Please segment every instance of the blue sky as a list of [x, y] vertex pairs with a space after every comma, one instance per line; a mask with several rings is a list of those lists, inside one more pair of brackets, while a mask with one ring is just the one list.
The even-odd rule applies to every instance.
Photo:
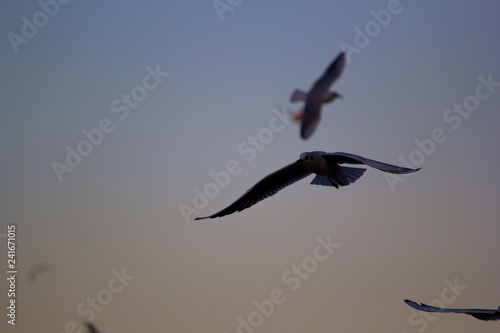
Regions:
[[[499, 4], [495, 1], [366, 1], [362, 4], [349, 1], [177, 1], [41, 2], [2, 1], [0, 8], [6, 14], [0, 23], [1, 41], [0, 138], [1, 202], [0, 234], [15, 222], [17, 228], [17, 327], [1, 322], [8, 332], [23, 331], [61, 332], [90, 318], [105, 332], [164, 331], [193, 332], [245, 332], [241, 319], [255, 332], [357, 331], [412, 332], [470, 331], [490, 333], [495, 323], [484, 323], [467, 316], [451, 315], [424, 317], [404, 304], [403, 298], [455, 307], [496, 308], [500, 303], [498, 256], [500, 250], [499, 193], [500, 89]], [[191, 218], [213, 214], [228, 205], [266, 175], [296, 160], [303, 151], [349, 152], [396, 165], [406, 159], [423, 170], [404, 178], [389, 178], [370, 168], [358, 182], [340, 190], [309, 185], [310, 176], [245, 211], [215, 220], [195, 221]], [[347, 49], [349, 60], [342, 77], [333, 88], [346, 97], [324, 107], [322, 121], [309, 141], [299, 139], [299, 127], [276, 116], [286, 108], [299, 109], [288, 101], [294, 88], [307, 90], [341, 49]], [[203, 208], [194, 208], [193, 197], [231, 164], [234, 169], [227, 183], [219, 184]], [[32, 286], [24, 279], [30, 267], [40, 262], [52, 263], [54, 272], [41, 275]], [[276, 301], [269, 317], [255, 305], [271, 299]], [[315, 249], [328, 239], [339, 246], [330, 254], [326, 248]], [[1, 263], [6, 263], [7, 249], [5, 239], [0, 237]], [[179, 208], [188, 206], [200, 213], [186, 219]], [[9, 289], [5, 280], [0, 285], [2, 295]], [[0, 305], [5, 310], [8, 297], [1, 297]], [[228, 10], [218, 13], [213, 3]], [[83, 156], [66, 157], [71, 150]]]

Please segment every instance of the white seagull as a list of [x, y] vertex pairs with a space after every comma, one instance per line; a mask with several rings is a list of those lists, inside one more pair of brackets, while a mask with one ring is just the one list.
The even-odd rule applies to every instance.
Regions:
[[308, 176], [313, 173], [316, 175], [311, 184], [335, 187], [346, 186], [354, 182], [363, 175], [366, 169], [340, 166], [339, 164], [363, 164], [377, 169], [386, 172], [398, 174], [404, 174], [414, 172], [420, 169], [409, 169], [388, 164], [369, 159], [356, 155], [342, 152], [332, 153], [328, 153], [320, 151], [302, 153], [297, 161], [286, 166], [266, 176], [233, 203], [219, 212], [209, 216], [194, 218], [196, 220], [220, 217], [248, 208], [268, 197], [272, 196], [284, 188]]
[[500, 306], [496, 309], [460, 309], [440, 308], [428, 305], [421, 303], [419, 304], [410, 300], [406, 299], [404, 301], [411, 307], [421, 311], [443, 313], [458, 313], [467, 314], [472, 316], [478, 319], [486, 321], [493, 321], [500, 320]]
[[325, 72], [314, 84], [308, 93], [300, 90], [296, 90], [292, 93], [291, 102], [305, 101], [304, 111], [302, 112], [295, 113], [291, 115], [292, 119], [298, 122], [302, 122], [301, 129], [301, 136], [304, 140], [310, 137], [318, 126], [321, 116], [321, 108], [323, 103], [331, 102], [338, 98], [342, 98], [342, 95], [334, 91], [329, 91], [330, 87], [341, 75], [345, 66], [345, 55], [342, 51], [330, 65]]

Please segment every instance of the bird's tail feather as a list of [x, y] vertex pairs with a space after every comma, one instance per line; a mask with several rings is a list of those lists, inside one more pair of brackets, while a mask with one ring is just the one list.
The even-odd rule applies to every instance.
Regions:
[[337, 188], [338, 188], [338, 183], [334, 181], [332, 181], [329, 177], [321, 175], [316, 175], [310, 184], [325, 186], [333, 186]]
[[332, 186], [339, 189], [339, 186], [346, 186], [353, 183], [363, 175], [366, 170], [367, 169], [359, 168], [345, 167], [341, 167], [342, 174], [336, 175], [338, 179], [336, 180], [324, 175], [316, 175], [310, 184], [325, 186]]
[[363, 175], [366, 170], [367, 169], [359, 168], [345, 167], [341, 167], [342, 170], [346, 176], [348, 183], [347, 185], [353, 183]]
[[298, 123], [300, 124], [303, 120], [303, 112], [301, 111], [297, 111], [299, 112], [290, 112], [287, 114], [288, 116], [293, 122]]

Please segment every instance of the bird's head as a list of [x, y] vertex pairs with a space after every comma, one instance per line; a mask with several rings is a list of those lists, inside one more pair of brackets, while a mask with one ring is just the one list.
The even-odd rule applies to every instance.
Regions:
[[301, 160], [307, 164], [314, 164], [320, 160], [322, 152], [316, 151], [312, 152], [305, 152], [300, 155], [300, 160]]
[[324, 98], [323, 102], [326, 103], [333, 102], [335, 99], [339, 98], [343, 99], [344, 97], [344, 96], [334, 91], [328, 93]]

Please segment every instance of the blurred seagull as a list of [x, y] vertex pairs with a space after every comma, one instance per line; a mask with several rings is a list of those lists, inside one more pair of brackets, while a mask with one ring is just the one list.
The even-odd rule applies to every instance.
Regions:
[[35, 265], [28, 271], [27, 277], [28, 283], [29, 281], [32, 285], [33, 284], [39, 275], [45, 272], [52, 272], [53, 270], [52, 266], [50, 264], [46, 263], [39, 263]]
[[95, 325], [88, 321], [85, 321], [84, 323], [88, 330], [88, 333], [100, 333], [100, 332]]
[[301, 131], [301, 136], [304, 140], [310, 137], [318, 126], [321, 116], [321, 110], [322, 104], [331, 102], [338, 98], [344, 97], [335, 91], [329, 91], [330, 86], [340, 77], [345, 66], [345, 55], [342, 51], [330, 65], [322, 76], [314, 84], [309, 92], [309, 93], [299, 90], [295, 90], [291, 97], [291, 102], [305, 101], [304, 111], [291, 114], [291, 118], [297, 122], [302, 122]]
[[410, 300], [406, 299], [404, 301], [410, 306], [416, 309], [421, 311], [443, 313], [462, 313], [470, 315], [478, 319], [486, 321], [493, 321], [500, 320], [500, 306], [496, 309], [458, 309], [440, 308], [428, 305], [421, 303], [419, 304]]
[[233, 203], [219, 212], [209, 216], [194, 218], [196, 220], [220, 217], [241, 211], [252, 206], [262, 200], [275, 194], [284, 188], [300, 180], [313, 173], [317, 174], [310, 184], [326, 186], [332, 186], [336, 188], [340, 186], [346, 186], [356, 181], [367, 170], [362, 168], [342, 167], [338, 164], [363, 164], [377, 169], [386, 172], [398, 174], [404, 174], [417, 171], [420, 169], [410, 169], [396, 166], [376, 161], [352, 154], [339, 152], [335, 153], [328, 153], [320, 151], [302, 153], [297, 161], [284, 167], [266, 176], [251, 188], [243, 195]]

